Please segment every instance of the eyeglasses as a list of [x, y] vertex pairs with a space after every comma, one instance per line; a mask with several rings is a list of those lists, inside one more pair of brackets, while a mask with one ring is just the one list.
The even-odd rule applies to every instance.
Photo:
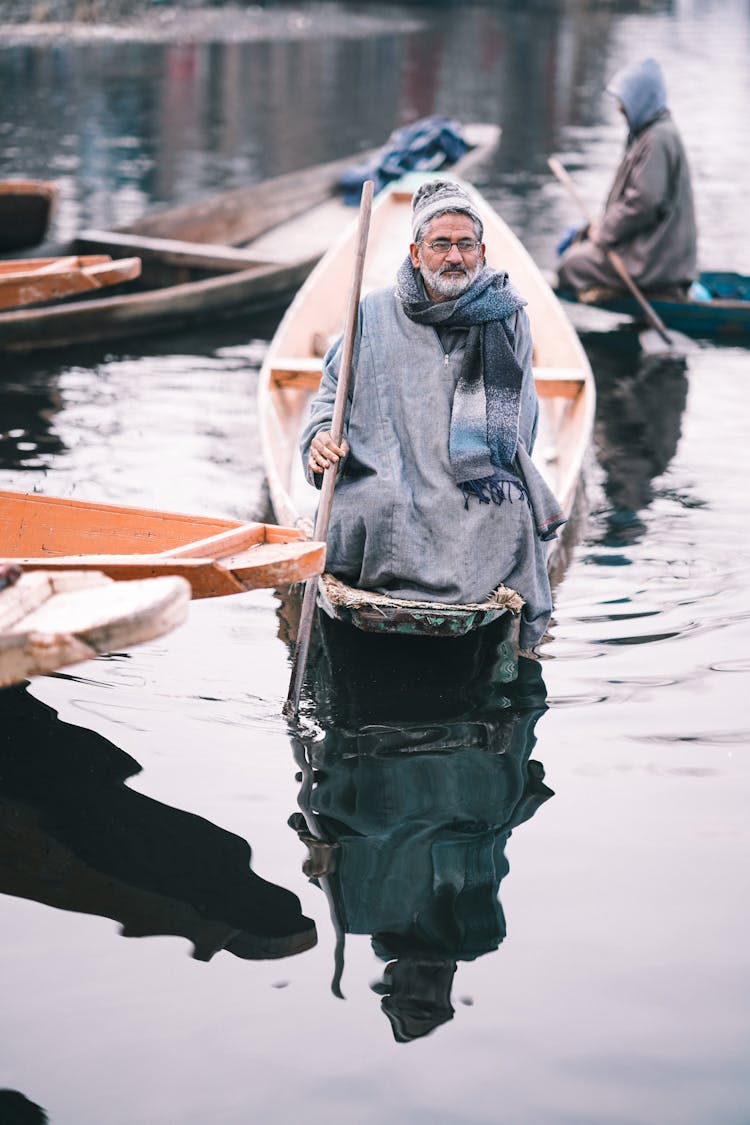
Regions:
[[466, 237], [453, 242], [444, 238], [439, 238], [431, 242], [424, 243], [435, 253], [441, 255], [447, 255], [454, 245], [459, 250], [460, 254], [464, 255], [476, 251], [480, 244], [479, 240]]

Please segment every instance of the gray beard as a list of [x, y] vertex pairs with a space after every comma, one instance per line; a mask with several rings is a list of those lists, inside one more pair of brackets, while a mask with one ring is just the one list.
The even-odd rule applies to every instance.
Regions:
[[[425, 264], [420, 246], [419, 253], [420, 271], [428, 293], [437, 294], [437, 299], [442, 300], [456, 299], [467, 290], [480, 273], [484, 265], [483, 260], [479, 259], [473, 269], [468, 271], [460, 278], [452, 279], [442, 276], [440, 270], [432, 271]], [[447, 268], [442, 265], [441, 270]]]

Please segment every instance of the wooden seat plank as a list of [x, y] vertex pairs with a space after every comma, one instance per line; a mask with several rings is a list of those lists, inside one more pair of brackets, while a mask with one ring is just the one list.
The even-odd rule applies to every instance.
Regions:
[[323, 362], [321, 357], [306, 357], [302, 358], [281, 358], [274, 363], [271, 374], [271, 378], [274, 384], [279, 387], [293, 387], [305, 390], [314, 390], [319, 386], [323, 370]]
[[170, 264], [219, 271], [246, 270], [256, 266], [260, 267], [269, 264], [267, 259], [242, 249], [223, 245], [144, 236], [136, 233], [89, 229], [77, 236], [76, 245], [80, 248], [102, 248], [119, 253], [124, 251], [140, 256], [144, 261], [157, 260]]
[[534, 367], [533, 372], [538, 396], [542, 398], [553, 398], [557, 397], [571, 399], [575, 399], [583, 389], [585, 381], [581, 374], [579, 369], [574, 369], [551, 367]]

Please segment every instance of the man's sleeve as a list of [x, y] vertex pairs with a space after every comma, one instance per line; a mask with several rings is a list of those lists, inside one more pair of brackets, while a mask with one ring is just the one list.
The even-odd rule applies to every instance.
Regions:
[[306, 479], [317, 488], [321, 487], [323, 474], [313, 474], [308, 467], [308, 459], [312, 442], [317, 433], [323, 430], [329, 430], [333, 419], [334, 407], [341, 358], [343, 338], [339, 337], [326, 354], [320, 387], [311, 404], [309, 417], [301, 438], [300, 447]]
[[644, 142], [642, 151], [637, 156], [630, 171], [624, 192], [606, 207], [599, 231], [599, 242], [607, 248], [632, 239], [638, 232], [658, 224], [667, 203], [669, 192], [669, 162], [666, 146], [649, 139]]
[[[318, 489], [322, 486], [323, 474], [312, 474], [308, 468], [308, 460], [311, 444], [317, 433], [331, 428], [343, 348], [343, 336], [340, 336], [331, 346], [324, 359], [323, 374], [319, 390], [311, 402], [310, 413], [301, 438], [300, 447], [306, 479]], [[358, 327], [352, 357], [352, 367], [344, 425], [344, 435], [347, 433], [359, 355], [359, 350], [363, 327], [363, 310], [360, 304], [358, 316]]]

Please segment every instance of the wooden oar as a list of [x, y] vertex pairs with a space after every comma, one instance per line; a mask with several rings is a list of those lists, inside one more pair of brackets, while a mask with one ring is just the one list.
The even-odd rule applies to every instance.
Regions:
[[[313, 854], [311, 845], [315, 842], [329, 848], [332, 853], [338, 846], [325, 839], [322, 834], [312, 804], [312, 796], [314, 781], [314, 772], [311, 759], [306, 744], [297, 736], [292, 734], [291, 739], [295, 761], [300, 768], [301, 784], [298, 799], [298, 804], [308, 830], [309, 838], [306, 842], [312, 860]], [[334, 964], [334, 973], [331, 984], [332, 993], [339, 998], [344, 999], [341, 984], [344, 967], [346, 930], [345, 925], [345, 914], [336, 888], [328, 870], [324, 872], [319, 867], [313, 874], [328, 900], [331, 919], [335, 935]], [[329, 867], [325, 862], [322, 867]]]
[[[661, 319], [633, 280], [620, 255], [613, 249], [600, 246], [613, 267], [629, 291], [643, 311], [647, 319], [666, 346], [674, 352], [678, 347], [684, 347], [680, 334], [670, 334]], [[548, 165], [556, 177], [566, 188], [577, 203], [586, 221], [591, 224], [592, 220], [585, 202], [578, 192], [568, 172], [556, 158], [549, 157]], [[692, 346], [691, 341], [685, 341], [688, 348]]]
[[[338, 446], [341, 441], [349, 386], [364, 265], [369, 229], [374, 183], [368, 179], [363, 186], [360, 207], [355, 261], [343, 336], [342, 354], [330, 433], [334, 443]], [[318, 578], [314, 577], [306, 581], [288, 696], [282, 713], [288, 718], [297, 718], [301, 689], [306, 667], [315, 608]], [[332, 465], [324, 473], [321, 495], [317, 513], [313, 538], [318, 541], [326, 541], [338, 466]]]

